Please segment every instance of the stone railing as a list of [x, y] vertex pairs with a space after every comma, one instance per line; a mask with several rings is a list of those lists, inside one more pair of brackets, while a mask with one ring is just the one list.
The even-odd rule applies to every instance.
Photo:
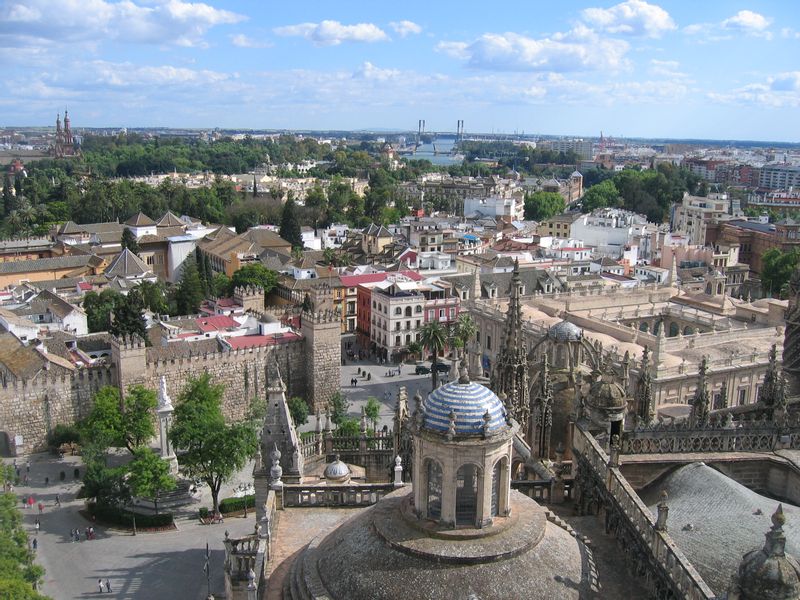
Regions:
[[350, 507], [369, 506], [377, 502], [386, 495], [396, 489], [395, 485], [390, 482], [385, 484], [321, 485], [309, 485], [287, 484], [283, 485], [283, 503], [285, 507]]
[[[654, 573], [647, 583], [655, 597], [667, 599], [704, 600], [713, 600], [716, 596], [666, 531], [665, 527], [657, 528], [655, 518], [650, 510], [642, 501], [615, 465], [610, 463], [609, 458], [592, 435], [578, 425], [574, 429], [573, 448], [577, 460], [579, 493], [605, 505], [610, 528], [621, 539], [630, 540], [633, 544], [624, 544], [631, 565], [646, 562]], [[594, 497], [597, 487], [600, 491], [599, 498]]]
[[764, 418], [747, 421], [715, 423], [704, 426], [693, 426], [688, 422], [669, 424], [660, 424], [638, 428], [625, 434], [620, 451], [624, 454], [688, 453], [715, 452], [769, 452], [780, 449], [800, 449], [800, 416], [790, 416], [775, 422]]

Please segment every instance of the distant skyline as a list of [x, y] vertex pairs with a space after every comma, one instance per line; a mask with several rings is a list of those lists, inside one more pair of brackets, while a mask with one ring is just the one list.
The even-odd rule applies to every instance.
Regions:
[[466, 131], [574, 135], [676, 138], [760, 140], [800, 142], [800, 8], [795, 3], [774, 1], [614, 2], [505, 2], [500, 5], [465, 2], [340, 2], [272, 3], [248, 1], [114, 0], [0, 0], [0, 62], [3, 66], [4, 93], [0, 97], [0, 126], [51, 125], [66, 106], [76, 127], [160, 127], [347, 130], [374, 129], [416, 130], [417, 119], [425, 119], [429, 130], [454, 131], [457, 119], [464, 119]]

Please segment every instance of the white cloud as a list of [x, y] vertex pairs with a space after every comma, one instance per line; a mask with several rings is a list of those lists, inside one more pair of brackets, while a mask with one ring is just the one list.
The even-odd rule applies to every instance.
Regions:
[[385, 81], [396, 78], [400, 76], [400, 71], [392, 69], [385, 69], [377, 67], [370, 62], [365, 62], [354, 72], [353, 77], [380, 81]]
[[784, 38], [795, 39], [800, 39], [800, 32], [799, 32], [787, 27], [783, 27], [780, 32], [782, 37]]
[[390, 22], [389, 25], [399, 36], [403, 38], [409, 35], [415, 34], [420, 34], [422, 31], [422, 27], [414, 22], [407, 20], [403, 20], [395, 22]]
[[319, 23], [308, 23], [279, 27], [272, 30], [278, 35], [288, 37], [295, 36], [303, 37], [310, 40], [317, 45], [338, 45], [345, 41], [368, 42], [387, 41], [389, 38], [383, 30], [371, 23], [360, 23], [352, 25], [345, 25], [337, 21], [326, 20]]
[[487, 33], [471, 43], [457, 42], [441, 42], [436, 49], [465, 61], [472, 68], [501, 71], [552, 71], [557, 72], [603, 70], [613, 71], [627, 68], [626, 53], [629, 48], [627, 42], [603, 37], [582, 25], [566, 33], [558, 33], [548, 37], [537, 39], [511, 32], [501, 34]]
[[731, 91], [722, 93], [716, 92], [708, 93], [707, 97], [712, 100], [726, 104], [757, 106], [772, 108], [782, 108], [786, 107], [795, 108], [800, 107], [800, 70], [790, 72], [784, 72], [769, 76], [764, 81], [751, 83]]
[[246, 17], [230, 11], [216, 8], [201, 2], [184, 2], [180, 0], [139, 0], [138, 4], [132, 0], [111, 1], [103, 0], [30, 0], [23, 2], [12, 0], [4, 8], [5, 18], [0, 21], [0, 39], [10, 40], [18, 45], [46, 42], [88, 42], [95, 43], [107, 40], [142, 43], [190, 45], [202, 45], [205, 33], [214, 26], [241, 22]]
[[651, 59], [649, 66], [649, 72], [653, 75], [660, 77], [671, 79], [682, 79], [687, 77], [686, 73], [680, 71], [680, 65], [678, 61], [670, 60], [663, 60]]
[[628, 0], [607, 9], [597, 8], [587, 8], [582, 11], [582, 17], [587, 23], [600, 30], [616, 34], [624, 34], [656, 38], [669, 31], [676, 29], [676, 25], [667, 11], [657, 5], [648, 3], [643, 0]]
[[741, 10], [733, 16], [722, 21], [723, 28], [738, 30], [750, 33], [757, 32], [764, 32], [769, 26], [772, 20], [760, 14], [749, 10]]
[[[702, 42], [712, 42], [732, 39], [734, 32], [742, 34], [771, 40], [773, 35], [769, 28], [773, 20], [758, 13], [748, 10], [742, 10], [718, 23], [702, 23], [692, 24], [683, 28], [685, 34], [693, 36], [703, 36]], [[791, 30], [784, 29], [781, 33], [785, 37], [790, 37]]]
[[231, 43], [235, 46], [243, 48], [267, 48], [274, 46], [271, 42], [264, 40], [258, 40], [244, 34], [236, 34], [231, 36]]

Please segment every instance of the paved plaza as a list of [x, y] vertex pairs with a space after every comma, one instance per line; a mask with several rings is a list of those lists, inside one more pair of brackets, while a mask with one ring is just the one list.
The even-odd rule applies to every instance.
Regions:
[[[211, 506], [209, 490], [203, 486], [195, 503], [178, 510], [176, 516], [177, 530], [163, 533], [143, 533], [133, 536], [131, 532], [95, 525], [96, 540], [70, 542], [70, 529], [78, 528], [82, 533], [91, 523], [78, 513], [85, 501], [74, 498], [81, 484], [73, 478], [74, 467], [83, 468], [78, 457], [58, 458], [49, 454], [37, 454], [30, 457], [30, 484], [15, 487], [14, 492], [19, 498], [33, 496], [36, 503], [31, 509], [21, 509], [29, 534], [34, 538], [34, 520], [40, 518], [41, 529], [37, 536], [38, 544], [37, 560], [46, 570], [42, 592], [55, 600], [97, 597], [133, 600], [198, 600], [207, 598], [206, 578], [203, 569], [207, 542], [211, 551], [211, 590], [217, 599], [225, 597], [222, 570], [224, 558], [223, 540], [226, 529], [233, 538], [251, 533], [255, 525], [253, 513], [248, 513], [248, 518], [227, 518], [223, 524], [203, 525], [196, 518], [198, 506]], [[242, 483], [251, 481], [252, 462], [221, 490], [220, 499], [233, 495], [233, 489]], [[98, 578], [109, 579], [113, 592], [100, 594], [97, 585]], [[16, 461], [22, 477], [26, 472], [26, 457], [18, 457]], [[45, 505], [43, 514], [39, 516], [37, 505], [40, 501]], [[66, 472], [66, 482], [59, 482], [59, 472]], [[61, 507], [55, 505], [55, 495], [60, 495]], [[8, 465], [13, 459], [2, 459]]]
[[[348, 364], [341, 368], [341, 385], [342, 391], [350, 402], [349, 415], [359, 419], [362, 406], [366, 405], [367, 400], [371, 395], [381, 403], [379, 429], [386, 425], [390, 430], [393, 426], [394, 411], [398, 392], [401, 386], [407, 387], [410, 407], [413, 411], [413, 397], [417, 390], [424, 396], [432, 390], [431, 375], [415, 375], [415, 364], [400, 364], [401, 374], [397, 375], [398, 365], [380, 365], [368, 360], [354, 362], [347, 360]], [[309, 415], [308, 421], [299, 431], [313, 431], [316, 425], [315, 415]], [[358, 368], [371, 374], [370, 380], [358, 375]], [[359, 381], [354, 387], [350, 382], [354, 377]], [[447, 380], [448, 375], [439, 375], [442, 382]], [[388, 376], [389, 371], [393, 372], [393, 376]], [[450, 379], [455, 375], [451, 370]]]

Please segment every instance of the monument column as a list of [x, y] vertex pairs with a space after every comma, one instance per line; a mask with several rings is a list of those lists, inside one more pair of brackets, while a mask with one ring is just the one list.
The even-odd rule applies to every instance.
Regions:
[[172, 446], [169, 440], [169, 431], [171, 426], [174, 409], [169, 396], [167, 392], [165, 376], [161, 375], [160, 381], [157, 412], [159, 420], [160, 454], [162, 458], [170, 463], [170, 472], [174, 474], [178, 472], [178, 466], [177, 459]]

